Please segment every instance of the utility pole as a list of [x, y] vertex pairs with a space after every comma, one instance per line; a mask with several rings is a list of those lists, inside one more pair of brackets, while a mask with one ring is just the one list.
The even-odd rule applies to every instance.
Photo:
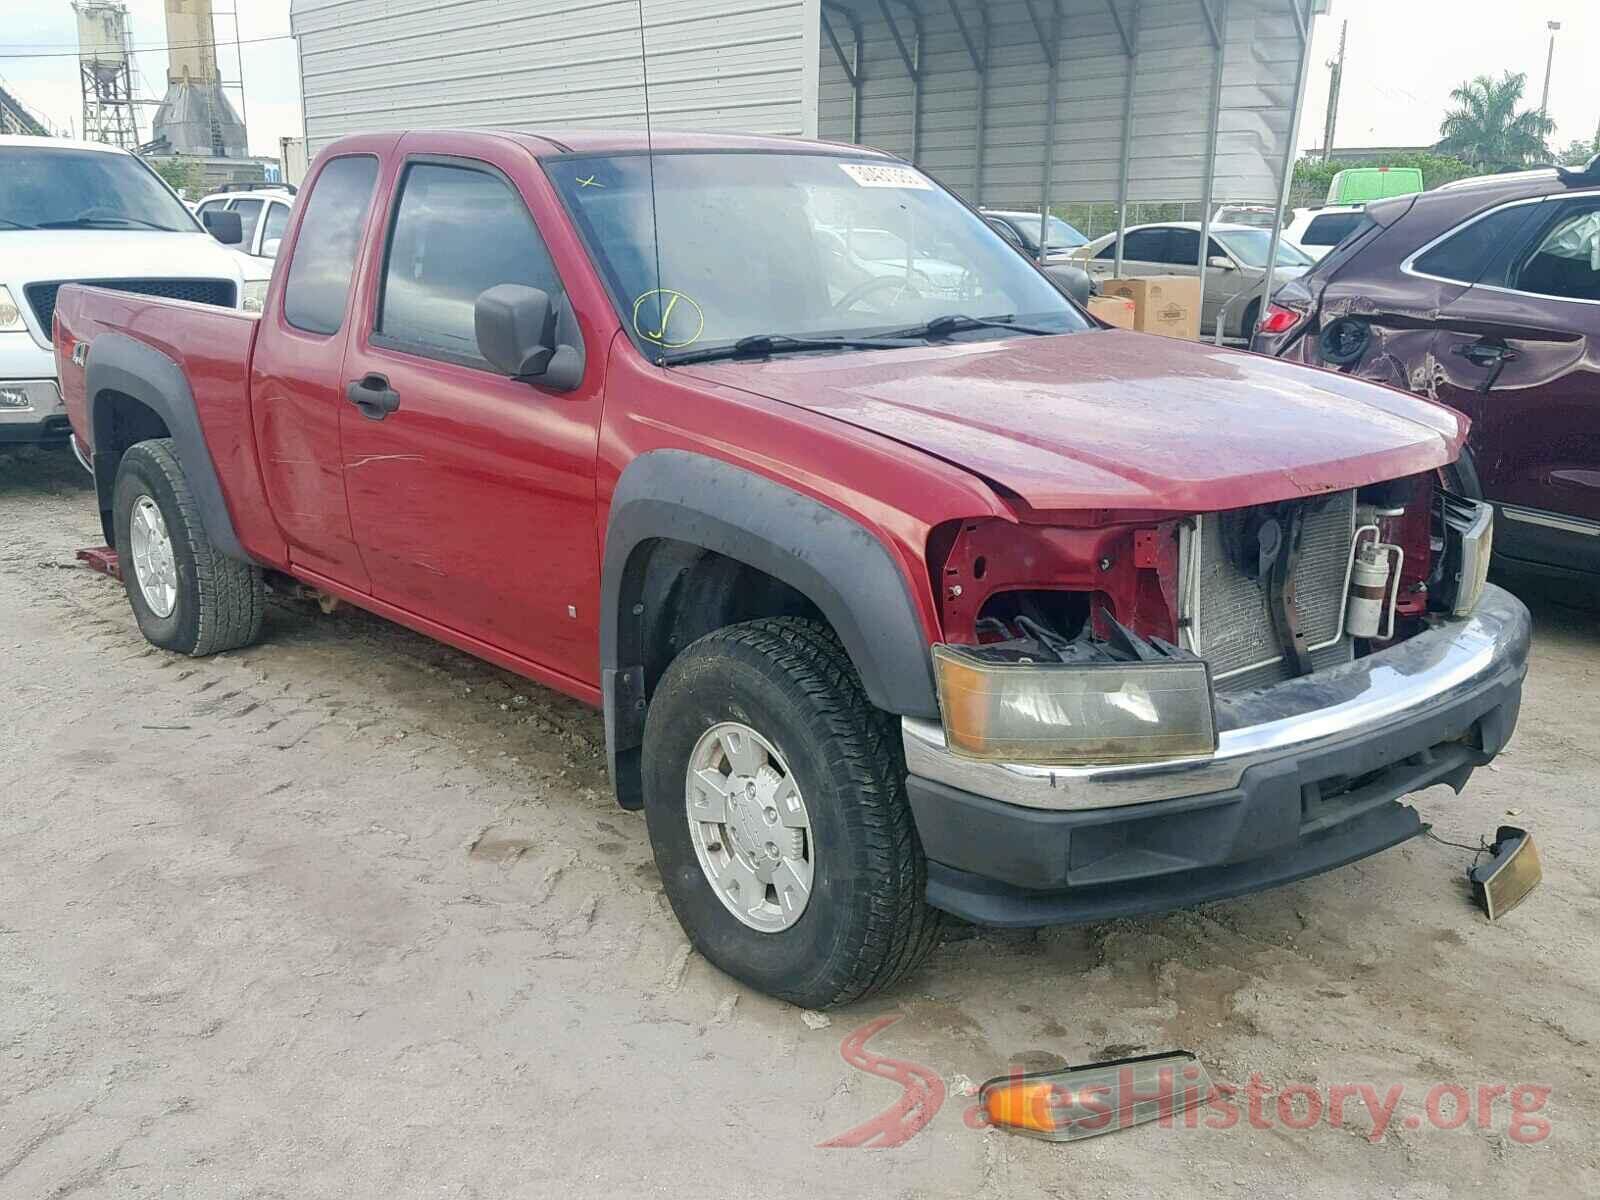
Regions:
[[1345, 55], [1348, 20], [1345, 20], [1342, 24], [1337, 58], [1327, 63], [1331, 70], [1326, 119], [1323, 143], [1324, 154], [1323, 161], [1329, 161], [1333, 147]]
[[1547, 27], [1550, 32], [1549, 46], [1547, 58], [1547, 64], [1540, 112], [1542, 116], [1547, 116], [1553, 60], [1557, 32], [1561, 29], [1561, 23], [1557, 21], [1547, 21]]

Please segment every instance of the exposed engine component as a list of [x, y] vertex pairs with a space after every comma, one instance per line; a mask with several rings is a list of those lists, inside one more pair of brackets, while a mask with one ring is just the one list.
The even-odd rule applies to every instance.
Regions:
[[[1345, 630], [1353, 637], [1371, 639], [1393, 635], [1394, 612], [1389, 603], [1393, 581], [1397, 579], [1397, 571], [1392, 568], [1390, 551], [1398, 548], [1384, 546], [1374, 538], [1359, 541], [1354, 549]], [[1386, 615], [1389, 633], [1381, 635]]]

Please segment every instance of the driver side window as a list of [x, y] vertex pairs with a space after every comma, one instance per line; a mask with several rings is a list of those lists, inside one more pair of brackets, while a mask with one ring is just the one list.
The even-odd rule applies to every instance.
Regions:
[[475, 366], [486, 366], [478, 352], [475, 330], [475, 305], [481, 293], [499, 284], [516, 283], [546, 291], [554, 300], [564, 291], [547, 249], [520, 197], [501, 177], [486, 170], [424, 162], [408, 165], [393, 219], [375, 336], [410, 352]]

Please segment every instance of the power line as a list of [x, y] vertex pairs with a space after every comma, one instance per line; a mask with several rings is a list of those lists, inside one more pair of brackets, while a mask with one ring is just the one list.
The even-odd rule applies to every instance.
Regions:
[[[209, 46], [237, 46], [291, 40], [293, 35], [284, 34], [228, 41], [149, 46], [132, 49], [130, 53], [137, 54], [189, 49], [200, 49]], [[75, 58], [82, 57], [80, 51], [40, 53], [7, 53], [0, 50], [0, 60]]]

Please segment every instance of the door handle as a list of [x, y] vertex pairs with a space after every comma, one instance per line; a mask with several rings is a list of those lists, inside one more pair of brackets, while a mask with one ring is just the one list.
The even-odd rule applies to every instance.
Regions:
[[1497, 366], [1519, 359], [1520, 353], [1503, 343], [1484, 340], [1474, 343], [1457, 346], [1454, 351], [1475, 365], [1488, 368]]
[[1474, 343], [1456, 345], [1453, 351], [1476, 366], [1488, 369], [1489, 373], [1478, 388], [1479, 394], [1487, 395], [1496, 384], [1506, 364], [1517, 360], [1522, 356], [1519, 352], [1502, 342], [1484, 339]]
[[368, 420], [381, 420], [400, 407], [400, 395], [390, 388], [386, 377], [380, 374], [370, 373], [361, 379], [348, 383], [346, 391], [346, 398], [358, 408]]

